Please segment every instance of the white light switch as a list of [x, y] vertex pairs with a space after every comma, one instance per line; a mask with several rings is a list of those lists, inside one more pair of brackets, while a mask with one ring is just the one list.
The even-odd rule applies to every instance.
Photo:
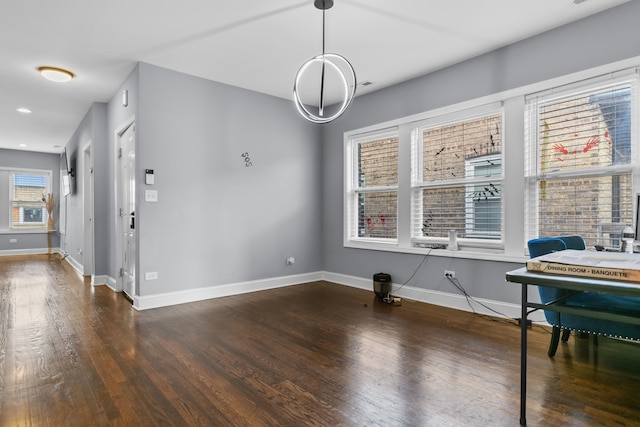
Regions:
[[156, 190], [145, 190], [145, 201], [148, 202], [158, 202], [158, 191]]

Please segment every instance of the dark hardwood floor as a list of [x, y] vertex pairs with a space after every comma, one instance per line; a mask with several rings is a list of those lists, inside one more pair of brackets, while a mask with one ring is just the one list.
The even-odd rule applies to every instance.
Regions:
[[[65, 263], [46, 256], [0, 257], [0, 426], [190, 426], [517, 426], [519, 422], [519, 330], [515, 323], [405, 300], [399, 308], [376, 301], [372, 292], [321, 282], [158, 309], [136, 312], [127, 299], [105, 287], [91, 287]], [[530, 332], [528, 421], [531, 426], [637, 425], [640, 420], [640, 345], [602, 338], [596, 348], [590, 340], [573, 338], [561, 345], [554, 360], [546, 356], [549, 332], [537, 325]]]

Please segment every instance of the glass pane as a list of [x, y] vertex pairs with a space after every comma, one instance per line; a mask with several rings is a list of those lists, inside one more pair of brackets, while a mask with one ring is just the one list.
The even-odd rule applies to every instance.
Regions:
[[422, 235], [430, 237], [448, 237], [448, 230], [455, 230], [461, 238], [466, 228], [466, 191], [464, 186], [454, 187], [434, 189], [423, 189], [423, 212]]
[[359, 237], [363, 237], [397, 239], [397, 192], [389, 192], [362, 193], [358, 194], [358, 233]]
[[358, 146], [358, 188], [389, 186], [393, 186], [397, 185], [398, 175], [398, 137], [392, 137], [359, 143]]
[[473, 203], [472, 223], [472, 229], [468, 231], [474, 235], [474, 237], [482, 237], [489, 236], [495, 233], [500, 233], [501, 229], [501, 199], [475, 199]]
[[43, 175], [37, 175], [13, 173], [12, 200], [29, 201], [41, 200], [45, 196], [47, 185], [47, 177]]
[[42, 223], [45, 216], [43, 213], [43, 208], [24, 207], [23, 210], [23, 222], [28, 223]]
[[631, 120], [631, 92], [629, 87], [625, 87], [542, 104], [539, 110], [538, 130], [540, 141], [540, 173], [556, 171], [576, 170], [620, 164], [628, 164], [630, 160]]
[[466, 237], [475, 238], [500, 238], [502, 226], [502, 206], [501, 195], [502, 189], [500, 184], [494, 184], [490, 183], [472, 186], [473, 192], [467, 194], [468, 202]]
[[618, 249], [620, 242], [620, 233], [625, 224], [634, 225], [633, 217], [634, 199], [631, 182], [631, 174], [613, 176], [580, 178], [571, 178], [543, 181], [539, 182], [539, 194], [538, 198], [539, 208], [538, 228], [540, 237], [577, 234], [583, 237], [588, 247], [598, 244]]
[[[487, 117], [483, 117], [433, 128], [424, 129], [422, 134], [423, 138], [423, 182], [457, 179], [465, 177], [465, 166], [470, 160], [485, 156], [500, 154], [502, 141], [502, 115], [493, 115]], [[502, 168], [498, 167], [485, 171], [491, 176], [499, 176]], [[487, 165], [491, 164], [487, 160]]]
[[459, 238], [488, 239], [500, 239], [502, 227], [502, 212], [501, 189], [500, 185], [486, 184], [488, 185], [461, 186], [422, 190], [422, 198], [423, 199], [421, 233], [417, 236], [443, 238], [448, 237], [449, 230], [455, 230]]
[[18, 173], [11, 174], [11, 196], [12, 200], [11, 209], [11, 224], [12, 228], [39, 228], [47, 224], [48, 215], [44, 201], [47, 190], [47, 176], [40, 174]]

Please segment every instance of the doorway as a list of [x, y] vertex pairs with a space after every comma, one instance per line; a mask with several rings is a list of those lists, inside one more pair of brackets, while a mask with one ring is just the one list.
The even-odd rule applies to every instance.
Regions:
[[119, 165], [119, 225], [120, 271], [121, 289], [132, 301], [135, 297], [136, 279], [136, 222], [135, 218], [136, 208], [136, 199], [135, 188], [136, 184], [135, 173], [136, 169], [135, 154], [135, 126], [133, 122], [119, 134], [119, 151], [118, 155]]
[[84, 225], [83, 260], [83, 276], [91, 276], [91, 283], [95, 285], [94, 248], [94, 181], [93, 166], [92, 145], [90, 140], [83, 148], [83, 221]]

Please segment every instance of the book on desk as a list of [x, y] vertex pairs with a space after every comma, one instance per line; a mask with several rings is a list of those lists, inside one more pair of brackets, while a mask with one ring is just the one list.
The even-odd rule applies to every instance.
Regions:
[[568, 249], [561, 251], [555, 252], [534, 258], [527, 261], [526, 265], [527, 271], [550, 274], [597, 278], [601, 279], [640, 283], [640, 254], [617, 252], [602, 252]]

